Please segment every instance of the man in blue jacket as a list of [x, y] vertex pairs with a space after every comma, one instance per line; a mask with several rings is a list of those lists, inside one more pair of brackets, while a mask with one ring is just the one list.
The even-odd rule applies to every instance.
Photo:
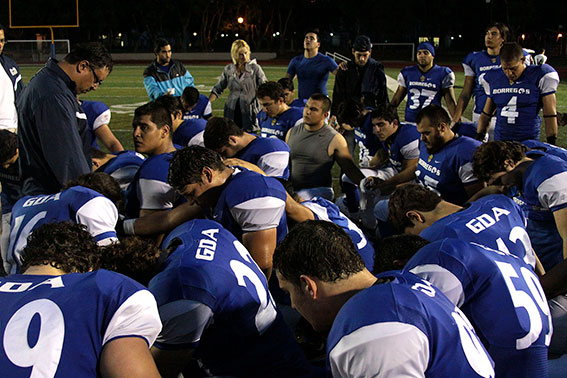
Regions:
[[177, 97], [181, 96], [185, 88], [189, 86], [194, 86], [194, 80], [192, 76], [180, 61], [171, 59], [172, 52], [170, 43], [165, 39], [161, 38], [157, 40], [154, 51], [156, 58], [144, 71], [144, 85], [150, 99], [153, 100], [165, 94], [170, 94]]

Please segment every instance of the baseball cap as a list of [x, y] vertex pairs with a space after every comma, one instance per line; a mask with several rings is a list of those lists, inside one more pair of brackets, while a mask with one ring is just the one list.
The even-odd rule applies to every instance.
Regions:
[[370, 51], [372, 47], [372, 44], [370, 38], [364, 35], [360, 35], [355, 38], [353, 45], [353, 49], [356, 51], [363, 52]]

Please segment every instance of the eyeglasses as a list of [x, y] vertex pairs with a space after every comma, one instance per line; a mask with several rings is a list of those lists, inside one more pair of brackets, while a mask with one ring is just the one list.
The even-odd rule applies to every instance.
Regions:
[[94, 79], [94, 85], [99, 86], [102, 84], [102, 80], [100, 80], [98, 76], [97, 76], [93, 67], [92, 67], [89, 62], [89, 67], [93, 75]]

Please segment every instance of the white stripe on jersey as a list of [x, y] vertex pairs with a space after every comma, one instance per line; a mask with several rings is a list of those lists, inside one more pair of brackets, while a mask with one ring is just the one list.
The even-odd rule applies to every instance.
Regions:
[[194, 135], [189, 141], [187, 145], [188, 146], [197, 145], [202, 147], [206, 147], [204, 145], [204, 130]]
[[538, 83], [538, 87], [542, 95], [550, 94], [556, 92], [560, 81], [560, 79], [557, 72], [553, 71], [546, 74], [540, 79]]
[[151, 348], [162, 328], [156, 301], [153, 295], [147, 290], [143, 289], [138, 291], [133, 294], [117, 309], [109, 323], [103, 338], [103, 345], [112, 340], [119, 337], [126, 337], [130, 336], [143, 337]]
[[464, 72], [464, 76], [476, 76], [476, 74], [474, 70], [468, 65], [464, 63], [462, 63], [463, 68]]
[[361, 327], [350, 334], [342, 337], [329, 354], [330, 365], [333, 377], [423, 377], [429, 362], [429, 341], [426, 335], [419, 329], [413, 325], [399, 322], [383, 322]]
[[419, 139], [416, 139], [405, 145], [400, 148], [400, 151], [404, 159], [408, 160], [415, 159], [419, 158], [420, 153], [419, 148]]
[[442, 88], [449, 88], [454, 86], [455, 84], [455, 75], [452, 71], [444, 77], [442, 81]]
[[458, 173], [459, 177], [462, 183], [465, 184], [472, 182], [477, 181], [477, 178], [474, 176], [473, 171], [473, 167], [472, 162], [468, 162], [460, 167], [459, 166]]
[[407, 88], [404, 77], [401, 72], [398, 75], [397, 80], [399, 85], [404, 88]]
[[163, 181], [141, 178], [138, 182], [138, 188], [137, 192], [140, 205], [140, 209], [149, 210], [156, 210], [169, 209], [173, 207], [173, 203], [177, 200], [178, 195], [174, 189], [170, 185]]
[[209, 324], [214, 314], [210, 308], [198, 301], [181, 299], [173, 302], [167, 303], [159, 307], [159, 311], [163, 327], [162, 331], [156, 340], [160, 343], [170, 345], [194, 343], [199, 341], [203, 332]]
[[278, 226], [285, 209], [285, 201], [275, 197], [259, 197], [241, 203], [230, 209], [231, 214], [244, 232], [250, 232], [270, 229]]
[[103, 112], [97, 117], [93, 123], [93, 130], [95, 130], [101, 126], [106, 124], [107, 125], [108, 125], [111, 119], [111, 112], [108, 108], [107, 110]]
[[[452, 303], [459, 307], [465, 302], [464, 293], [462, 285], [458, 278], [450, 271], [436, 264], [425, 264], [423, 265], [417, 266], [410, 270], [410, 272], [415, 274], [422, 278], [431, 282], [444, 294], [445, 294]], [[430, 278], [434, 276], [434, 280]]]
[[567, 181], [567, 172], [562, 172], [547, 179], [540, 184], [537, 189], [538, 194], [538, 198], [541, 204], [545, 207], [550, 209], [554, 207], [562, 205], [567, 203], [567, 190], [565, 184]]
[[80, 224], [86, 225], [89, 232], [95, 239], [98, 235], [109, 232], [113, 232], [115, 240], [115, 228], [118, 218], [118, 211], [112, 201], [103, 196], [97, 196], [88, 201], [77, 210], [75, 217], [76, 222]]
[[261, 156], [258, 161], [258, 167], [264, 171], [267, 176], [278, 177], [282, 177], [289, 163], [289, 151], [275, 151], [273, 152], [267, 153]]

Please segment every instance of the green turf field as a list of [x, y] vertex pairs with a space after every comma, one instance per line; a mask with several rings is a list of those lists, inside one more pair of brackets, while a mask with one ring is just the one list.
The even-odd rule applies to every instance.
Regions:
[[[125, 148], [132, 149], [131, 130], [131, 122], [134, 110], [138, 106], [149, 100], [143, 85], [142, 76], [145, 65], [116, 65], [112, 73], [98, 90], [84, 95], [80, 98], [104, 102], [110, 107], [112, 114], [110, 126]], [[216, 82], [223, 69], [222, 65], [188, 65], [187, 67], [195, 79], [195, 83], [200, 92], [208, 96], [212, 87]], [[567, 112], [567, 83], [562, 82], [557, 93], [557, 104], [558, 111]], [[285, 75], [286, 66], [269, 66], [264, 68], [268, 80], [277, 80]], [[24, 82], [27, 83], [33, 75], [41, 66], [23, 65], [21, 69]], [[226, 93], [213, 104], [213, 115], [222, 116], [224, 103], [226, 97]], [[456, 86], [455, 90], [457, 98], [462, 88], [464, 77], [462, 72], [456, 72]], [[563, 128], [559, 130], [558, 143], [563, 146], [567, 146], [567, 129]], [[386, 68], [386, 74], [395, 79], [399, 71], [399, 68]], [[335, 77], [331, 75], [329, 79], [328, 88], [331, 96]], [[472, 110], [472, 102], [464, 115], [470, 119]], [[405, 104], [401, 104], [399, 108], [402, 118]]]

